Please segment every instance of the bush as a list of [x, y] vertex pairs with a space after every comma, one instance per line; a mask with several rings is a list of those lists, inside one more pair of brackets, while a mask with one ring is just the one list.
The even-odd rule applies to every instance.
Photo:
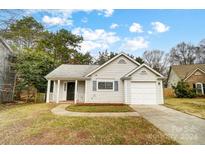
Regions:
[[196, 97], [196, 93], [195, 90], [190, 88], [190, 86], [185, 82], [182, 81], [178, 82], [176, 87], [173, 86], [173, 87], [176, 97], [181, 98], [192, 98]]

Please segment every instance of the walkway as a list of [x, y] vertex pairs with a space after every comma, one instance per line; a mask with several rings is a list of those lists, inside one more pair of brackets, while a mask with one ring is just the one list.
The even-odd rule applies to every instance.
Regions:
[[117, 117], [132, 116], [138, 116], [140, 115], [136, 112], [105, 112], [97, 113], [81, 112], [75, 112], [67, 111], [65, 108], [70, 105], [68, 104], [61, 104], [51, 110], [52, 113], [56, 115], [68, 116], [72, 116], [73, 118], [73, 116], [78, 117], [80, 116], [85, 117]]
[[169, 136], [180, 144], [205, 144], [205, 120], [174, 110], [161, 105], [131, 105], [131, 107], [135, 109], [138, 113], [157, 127]]

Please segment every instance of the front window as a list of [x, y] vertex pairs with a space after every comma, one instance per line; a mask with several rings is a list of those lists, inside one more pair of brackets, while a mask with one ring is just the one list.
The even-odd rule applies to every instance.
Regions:
[[98, 90], [113, 90], [113, 82], [111, 81], [98, 81]]
[[203, 88], [203, 84], [201, 83], [196, 83], [196, 93], [199, 95], [203, 95], [204, 93]]

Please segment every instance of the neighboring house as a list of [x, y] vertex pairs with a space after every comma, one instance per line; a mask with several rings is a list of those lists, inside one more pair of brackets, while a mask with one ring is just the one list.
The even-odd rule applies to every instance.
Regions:
[[164, 104], [163, 95], [163, 86], [162, 81], [164, 78], [161, 74], [157, 72], [148, 66], [144, 64], [141, 65], [133, 59], [123, 53], [116, 56], [102, 65], [76, 65], [64, 64], [60, 66], [54, 70], [45, 77], [48, 81], [47, 94], [47, 102], [57, 102], [55, 103], [70, 101], [70, 100], [76, 103], [116, 103], [139, 104]]
[[13, 101], [13, 91], [15, 76], [14, 70], [12, 68], [11, 64], [14, 58], [14, 54], [12, 50], [6, 42], [0, 37], [0, 102], [8, 102]]
[[196, 92], [201, 95], [204, 95], [205, 93], [205, 64], [192, 64], [188, 65], [175, 65], [171, 66], [169, 73], [168, 78], [167, 84], [168, 88], [172, 88], [172, 86], [176, 86], [179, 81], [183, 81], [188, 83], [190, 87], [196, 89]]

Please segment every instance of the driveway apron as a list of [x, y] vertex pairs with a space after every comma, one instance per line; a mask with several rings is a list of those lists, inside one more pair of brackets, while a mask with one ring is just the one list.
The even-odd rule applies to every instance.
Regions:
[[205, 120], [174, 110], [161, 105], [129, 105], [142, 116], [153, 124], [169, 136], [180, 144], [205, 144]]

